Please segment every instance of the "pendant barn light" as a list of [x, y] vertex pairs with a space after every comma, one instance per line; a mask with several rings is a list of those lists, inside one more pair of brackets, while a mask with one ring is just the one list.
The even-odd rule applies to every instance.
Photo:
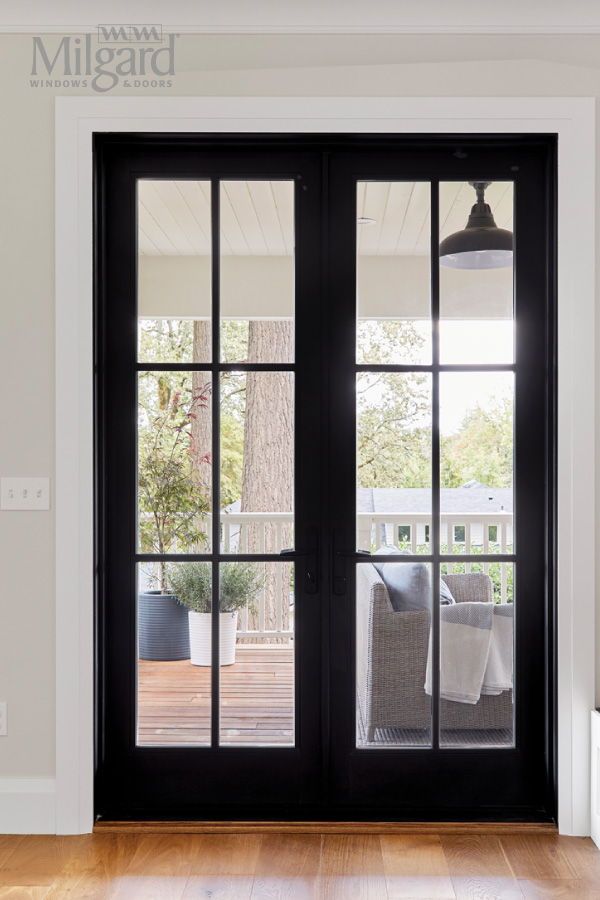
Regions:
[[439, 248], [440, 264], [447, 267], [465, 269], [488, 269], [512, 266], [513, 246], [513, 235], [511, 231], [497, 227], [489, 205], [485, 201], [485, 190], [492, 182], [468, 182], [476, 191], [477, 202], [472, 207], [467, 224], [463, 230], [451, 234], [442, 241]]

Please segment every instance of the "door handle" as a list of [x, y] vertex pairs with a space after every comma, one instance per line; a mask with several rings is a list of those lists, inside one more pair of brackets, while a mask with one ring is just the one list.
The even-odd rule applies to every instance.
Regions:
[[359, 549], [349, 552], [340, 548], [341, 539], [338, 530], [335, 531], [332, 543], [332, 591], [334, 595], [342, 596], [346, 593], [347, 587], [347, 580], [346, 567], [348, 559], [356, 560], [357, 557], [366, 559], [371, 557], [371, 551], [362, 549]]
[[319, 536], [317, 528], [309, 528], [307, 535], [307, 548], [305, 551], [288, 548], [282, 549], [279, 554], [283, 559], [293, 560], [300, 559], [304, 560], [303, 572], [304, 584], [304, 593], [312, 595], [318, 593], [319, 587]]
[[342, 596], [346, 593], [347, 587], [346, 564], [347, 553], [341, 549], [342, 545], [341, 537], [339, 529], [335, 529], [332, 538], [332, 569], [331, 573], [332, 583], [332, 593], [336, 596]]
[[349, 558], [354, 559], [357, 557], [364, 558], [370, 558], [372, 555], [371, 551], [362, 549], [358, 549], [353, 551], [347, 552], [341, 551], [337, 551], [337, 556], [345, 558]]

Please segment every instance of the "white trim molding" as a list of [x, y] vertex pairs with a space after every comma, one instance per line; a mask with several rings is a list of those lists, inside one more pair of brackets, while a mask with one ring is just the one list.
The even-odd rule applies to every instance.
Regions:
[[591, 837], [600, 849], [600, 712], [594, 709], [591, 714], [591, 783], [590, 800], [591, 822]]
[[543, 0], [505, 0], [500, 4], [483, 3], [473, 4], [472, 0], [430, 0], [426, 3], [415, 3], [411, 0], [372, 0], [368, 3], [350, 3], [345, 0], [305, 0], [301, 4], [283, 0], [256, 0], [251, 4], [244, 0], [231, 0], [217, 5], [211, 0], [170, 0], [168, 6], [161, 0], [128, 0], [126, 8], [117, 0], [85, 0], [63, 0], [58, 4], [48, 4], [46, 0], [29, 0], [26, 4], [4, 4], [0, 31], [34, 33], [78, 33], [97, 30], [99, 23], [123, 23], [124, 16], [131, 23], [162, 23], [163, 31], [205, 34], [488, 34], [581, 34], [599, 33], [600, 25], [598, 14], [591, 0], [573, 0], [568, 4], [548, 3]]
[[92, 137], [95, 132], [240, 132], [419, 133], [554, 133], [558, 135], [558, 606], [558, 781], [559, 829], [566, 834], [590, 834], [590, 714], [595, 698], [595, 560], [594, 315], [595, 283], [595, 101], [591, 98], [233, 98], [130, 98], [126, 97], [60, 98], [56, 102], [56, 660], [57, 721], [56, 826], [58, 833], [89, 832], [93, 822], [93, 595], [92, 227]]
[[20, 777], [1, 777], [0, 782], [0, 833], [21, 834], [52, 834], [56, 832], [55, 806], [55, 779], [47, 777], [24, 778]]

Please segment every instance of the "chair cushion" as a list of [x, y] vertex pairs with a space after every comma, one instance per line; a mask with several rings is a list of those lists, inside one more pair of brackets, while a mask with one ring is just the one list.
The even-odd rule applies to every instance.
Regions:
[[[393, 609], [398, 612], [417, 611], [430, 608], [431, 587], [428, 566], [423, 563], [409, 563], [393, 562], [387, 563], [375, 562], [374, 565], [386, 585]], [[377, 549], [376, 554], [399, 556], [403, 553], [395, 547], [386, 545]]]
[[456, 603], [456, 601], [449, 587], [442, 577], [440, 580], [440, 605], [452, 605]]
[[[387, 588], [393, 610], [400, 612], [426, 610], [430, 608], [431, 598], [430, 569], [428, 564], [416, 562], [397, 562], [388, 563], [378, 562], [373, 563]], [[455, 600], [448, 586], [440, 578], [440, 604], [445, 605], [455, 604]], [[376, 550], [377, 555], [401, 556], [406, 552], [390, 545], [383, 545]]]

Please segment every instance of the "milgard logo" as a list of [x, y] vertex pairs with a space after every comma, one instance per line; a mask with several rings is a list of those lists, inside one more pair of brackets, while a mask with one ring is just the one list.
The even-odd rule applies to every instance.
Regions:
[[131, 24], [109, 25], [102, 24], [97, 26], [98, 34], [98, 41], [102, 43], [147, 43], [162, 44], [163, 38], [162, 25], [152, 24], [139, 25]]
[[51, 38], [33, 37], [30, 86], [36, 88], [88, 88], [101, 93], [107, 92], [118, 86], [125, 88], [167, 88], [172, 86], [172, 78], [175, 74], [175, 34], [164, 34], [160, 25], [117, 24], [113, 25], [99, 25], [96, 45], [91, 34], [79, 36], [65, 36], [49, 45]]

